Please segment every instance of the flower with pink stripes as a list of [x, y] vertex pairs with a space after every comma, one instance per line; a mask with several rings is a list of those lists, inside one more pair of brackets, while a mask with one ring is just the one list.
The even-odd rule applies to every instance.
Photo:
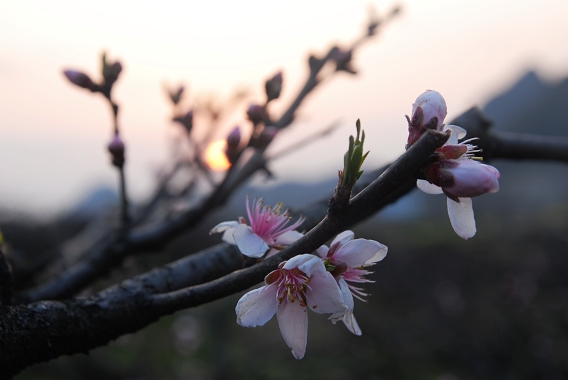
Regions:
[[361, 239], [354, 239], [354, 233], [348, 230], [339, 234], [332, 242], [329, 248], [323, 244], [317, 251], [318, 255], [323, 258], [325, 266], [335, 278], [341, 290], [344, 304], [348, 307], [346, 309], [333, 314], [330, 318], [333, 323], [342, 320], [349, 331], [356, 335], [361, 335], [362, 333], [353, 314], [354, 304], [354, 297], [359, 299], [365, 301], [362, 297], [367, 296], [363, 289], [352, 284], [353, 283], [367, 283], [372, 281], [363, 277], [373, 272], [364, 269], [384, 259], [387, 253], [388, 249], [385, 245], [373, 240]]
[[237, 323], [242, 326], [247, 327], [262, 326], [276, 314], [281, 333], [287, 345], [291, 348], [293, 356], [297, 359], [302, 359], [306, 350], [308, 321], [307, 312], [308, 308], [319, 314], [329, 313], [338, 314], [343, 313], [346, 309], [343, 296], [333, 276], [327, 271], [322, 259], [310, 254], [302, 254], [280, 264], [278, 269], [274, 270], [265, 277], [265, 285], [247, 293], [239, 300], [236, 307]]
[[247, 213], [250, 224], [247, 224], [246, 218], [240, 217], [238, 221], [231, 221], [223, 222], [215, 226], [210, 232], [210, 234], [223, 232], [223, 240], [230, 244], [237, 245], [243, 255], [255, 258], [262, 258], [270, 248], [266, 257], [272, 256], [277, 252], [302, 237], [301, 233], [295, 230], [304, 220], [304, 218], [300, 218], [295, 222], [289, 225], [290, 219], [287, 209], [281, 214], [282, 206], [282, 202], [272, 207], [268, 206], [263, 206], [263, 199], [254, 200], [251, 207], [247, 195], [246, 204]]

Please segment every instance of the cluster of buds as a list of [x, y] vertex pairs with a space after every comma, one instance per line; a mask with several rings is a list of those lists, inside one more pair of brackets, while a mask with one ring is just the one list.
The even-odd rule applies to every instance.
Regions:
[[111, 91], [114, 84], [118, 79], [119, 76], [122, 71], [122, 66], [119, 61], [111, 62], [107, 61], [106, 57], [106, 53], [102, 53], [102, 75], [103, 79], [101, 83], [96, 83], [86, 74], [82, 72], [74, 70], [65, 70], [64, 74], [70, 82], [82, 88], [88, 89], [92, 92], [101, 92], [106, 98], [110, 99], [111, 95]]
[[413, 106], [411, 119], [407, 117], [409, 133], [407, 143], [407, 149], [415, 143], [426, 130], [431, 129], [451, 134], [445, 145], [438, 149], [426, 165], [421, 171], [422, 176], [426, 181], [418, 180], [418, 187], [425, 192], [434, 194], [443, 193], [448, 197], [448, 211], [453, 228], [460, 237], [467, 239], [474, 236], [476, 232], [475, 222], [470, 198], [487, 193], [494, 193], [498, 191], [500, 174], [495, 167], [479, 163], [483, 159], [474, 155], [481, 152], [472, 142], [475, 138], [459, 142], [467, 133], [463, 128], [452, 125], [444, 125], [444, 120], [447, 114], [446, 102], [439, 92], [428, 90], [419, 96]]

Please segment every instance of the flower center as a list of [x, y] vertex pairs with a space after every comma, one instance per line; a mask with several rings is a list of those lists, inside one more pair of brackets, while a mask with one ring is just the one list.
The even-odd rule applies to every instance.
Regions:
[[300, 302], [300, 305], [305, 307], [307, 305], [305, 292], [311, 279], [304, 273], [297, 268], [294, 268], [289, 270], [283, 269], [279, 269], [279, 277], [277, 281], [277, 299], [279, 304], [285, 301], [293, 303], [297, 300]]

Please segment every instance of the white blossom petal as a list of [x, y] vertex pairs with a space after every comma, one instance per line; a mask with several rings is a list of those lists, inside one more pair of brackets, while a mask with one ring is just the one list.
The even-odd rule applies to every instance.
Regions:
[[442, 188], [431, 183], [425, 180], [418, 179], [417, 182], [417, 187], [422, 191], [428, 194], [442, 194], [443, 192]]
[[321, 258], [325, 258], [327, 255], [329, 251], [329, 247], [325, 246], [327, 245], [323, 245], [316, 249], [316, 251], [317, 255], [321, 257]]
[[340, 242], [341, 245], [345, 244], [354, 238], [354, 232], [350, 230], [346, 230], [337, 235], [333, 240], [331, 244], [332, 245], [338, 242]]
[[265, 241], [257, 235], [253, 233], [250, 227], [244, 224], [239, 224], [236, 228], [233, 236], [235, 240], [238, 247], [242, 254], [250, 257], [259, 258], [263, 256], [269, 248], [269, 247]]
[[362, 332], [357, 322], [353, 313], [354, 312], [349, 312], [344, 315], [344, 316], [342, 320], [348, 330], [355, 335], [360, 336], [362, 335]]
[[380, 251], [379, 258], [381, 255], [384, 259], [385, 251], [382, 255], [384, 246], [377, 242], [372, 240], [362, 239], [355, 239], [340, 247], [333, 256], [333, 260], [336, 261], [341, 262], [352, 268], [357, 268], [362, 266], [375, 257]]
[[348, 330], [352, 333], [359, 336], [363, 334], [355, 318], [353, 313], [354, 305], [354, 300], [351, 292], [347, 284], [343, 278], [339, 278], [338, 283], [342, 293], [343, 301], [346, 306], [346, 310], [338, 313], [333, 314], [329, 319], [335, 324], [339, 320], [343, 321]]
[[454, 145], [458, 144], [458, 140], [462, 139], [467, 135], [467, 131], [463, 128], [455, 125], [446, 125], [443, 130], [445, 131], [450, 130], [451, 132], [450, 138], [448, 140], [445, 144], [446, 145]]
[[238, 302], [235, 309], [237, 316], [237, 323], [242, 326], [247, 327], [251, 327], [262, 326], [272, 318], [276, 312], [278, 307], [278, 303], [276, 297], [277, 286], [273, 284], [250, 291], [242, 296]]
[[278, 308], [276, 313], [281, 333], [288, 347], [291, 348], [293, 356], [297, 359], [302, 359], [305, 355], [307, 340], [308, 319], [306, 307], [300, 305], [299, 301], [291, 303], [289, 302], [283, 302]]
[[457, 235], [466, 240], [474, 236], [476, 232], [476, 228], [471, 198], [459, 198], [460, 202], [456, 202], [448, 198], [447, 201], [448, 214], [453, 228]]
[[280, 235], [276, 238], [276, 244], [279, 245], [289, 245], [293, 243], [304, 236], [303, 234], [297, 231], [293, 230], [292, 231], [288, 231]]
[[337, 282], [329, 272], [324, 272], [326, 273], [313, 275], [308, 285], [308, 289], [305, 293], [308, 306], [311, 310], [319, 314], [330, 313], [338, 313], [344, 311], [346, 307], [343, 301], [343, 296]]
[[233, 237], [233, 232], [234, 234], [235, 229], [240, 223], [236, 221], [227, 221], [218, 224], [210, 230], [209, 234], [212, 234], [224, 232], [223, 237], [222, 235], [222, 240], [231, 245], [237, 245]]
[[320, 258], [314, 255], [308, 254], [304, 254], [293, 257], [284, 264], [283, 269], [287, 269], [289, 270], [297, 267], [300, 270], [304, 273], [309, 277], [311, 277], [315, 274], [321, 274], [326, 273], [325, 266]]
[[379, 261], [383, 260], [386, 256], [388, 252], [388, 247], [382, 244], [377, 242], [377, 243], [381, 247], [377, 251], [375, 255], [364, 264], [369, 265], [371, 265]]

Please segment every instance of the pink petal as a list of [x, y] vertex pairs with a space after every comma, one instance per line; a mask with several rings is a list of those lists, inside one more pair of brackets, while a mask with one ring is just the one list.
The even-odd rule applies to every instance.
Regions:
[[[379, 257], [386, 255], [384, 251], [384, 246], [377, 242], [372, 240], [362, 239], [355, 239], [342, 246], [338, 250], [333, 256], [333, 260], [336, 261], [341, 262], [352, 268], [357, 268], [362, 266], [375, 257], [379, 252]], [[383, 251], [384, 255], [382, 255]]]
[[298, 301], [292, 303], [285, 301], [278, 308], [276, 313], [281, 333], [288, 347], [291, 348], [293, 356], [297, 359], [303, 359], [306, 350], [307, 338], [308, 320], [306, 308], [300, 305]]
[[428, 181], [419, 179], [418, 181], [417, 179], [417, 187], [422, 191], [428, 194], [442, 194], [443, 192], [442, 188], [438, 186], [434, 185], [429, 182]]
[[354, 304], [354, 300], [351, 292], [347, 284], [343, 278], [338, 279], [339, 288], [340, 287], [343, 299], [343, 303], [346, 305], [346, 309], [344, 311], [333, 314], [329, 319], [335, 324], [339, 320], [343, 321], [348, 330], [352, 333], [359, 336], [363, 334], [357, 323], [353, 314]]
[[456, 202], [448, 198], [447, 201], [448, 214], [453, 228], [457, 235], [466, 240], [474, 236], [476, 232], [476, 228], [471, 198], [459, 198], [460, 202]]
[[319, 314], [328, 313], [336, 313], [341, 312], [346, 309], [341, 291], [337, 283], [337, 282], [329, 272], [324, 272], [326, 273], [313, 275], [308, 285], [308, 289], [305, 293], [308, 306], [311, 310]]
[[259, 258], [263, 256], [269, 248], [269, 247], [265, 241], [257, 235], [253, 233], [250, 227], [244, 224], [239, 224], [236, 228], [233, 236], [238, 247], [242, 254], [250, 257]]
[[229, 244], [236, 245], [236, 243], [233, 237], [233, 232], [234, 234], [235, 228], [240, 224], [236, 221], [227, 221], [218, 224], [210, 230], [209, 234], [213, 234], [217, 233], [224, 232], [222, 240]]
[[276, 312], [278, 307], [278, 303], [276, 297], [277, 286], [273, 284], [250, 291], [242, 296], [238, 302], [235, 309], [237, 316], [237, 323], [242, 326], [247, 327], [251, 327], [262, 326], [272, 318]]

